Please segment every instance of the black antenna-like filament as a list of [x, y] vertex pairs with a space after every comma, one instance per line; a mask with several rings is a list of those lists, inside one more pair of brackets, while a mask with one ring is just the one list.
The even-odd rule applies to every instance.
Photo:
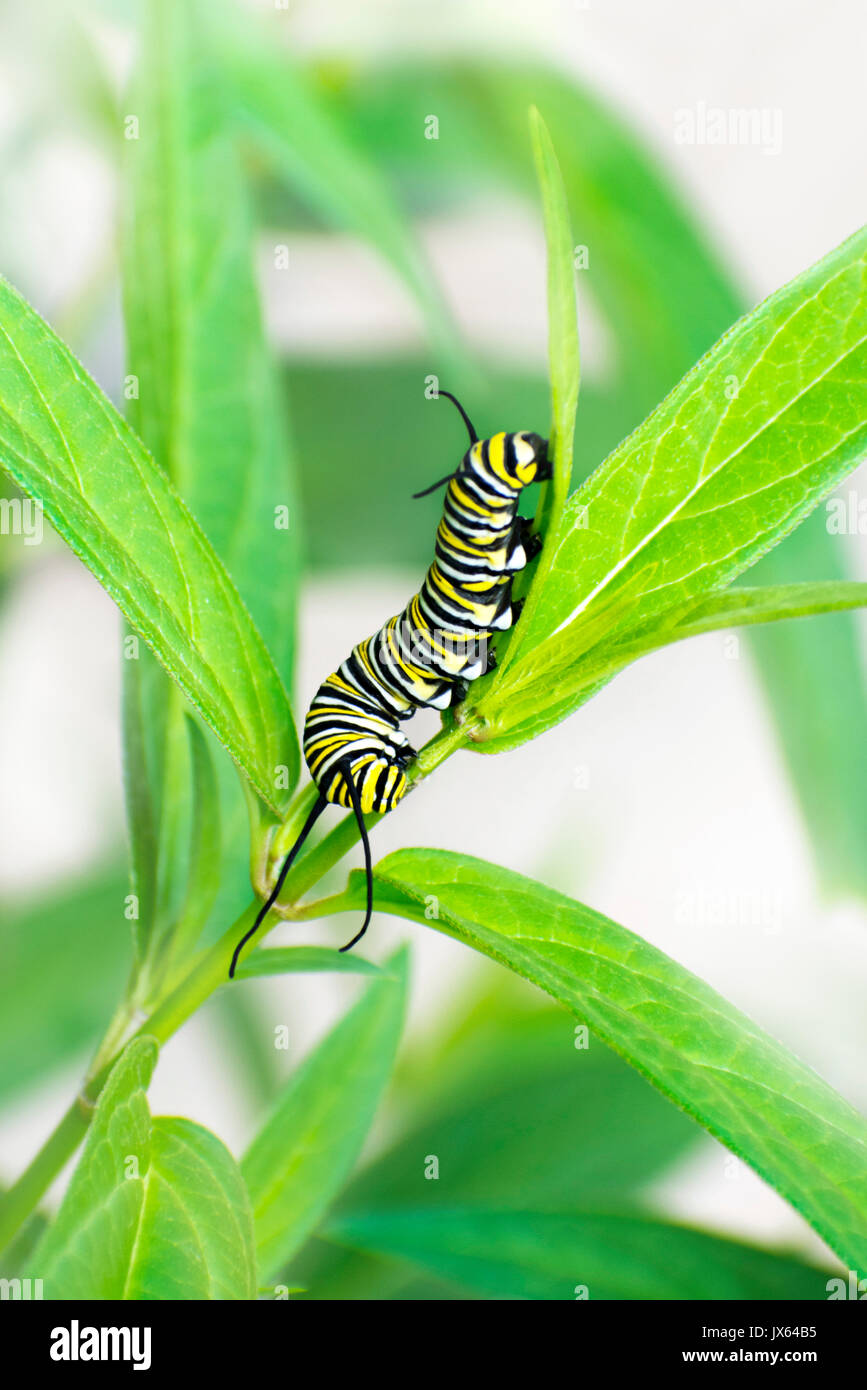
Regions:
[[367, 892], [365, 917], [361, 929], [347, 944], [340, 948], [341, 953], [350, 950], [365, 934], [371, 919], [373, 907], [373, 879], [371, 855], [368, 835], [360, 802], [358, 790], [351, 776], [344, 773], [353, 809], [359, 828], [364, 854]]
[[[478, 436], [472, 423], [463, 407], [454, 395], [444, 390], [438, 389], [438, 397], [446, 397], [456, 406], [467, 428], [471, 444], [477, 442]], [[446, 484], [454, 476], [453, 471], [427, 488], [412, 495], [412, 500], [417, 500], [430, 494]]]
[[328, 804], [324, 795], [320, 793], [297, 839], [285, 859], [274, 887], [267, 899], [263, 904], [252, 926], [235, 948], [229, 970], [229, 979], [233, 978], [240, 953], [244, 946], [257, 931], [277, 900], [291, 866], [318, 818]]
[[439, 489], [451, 480], [454, 475], [453, 472], [445, 476], [435, 483], [423, 490], [412, 495], [412, 500], [417, 500], [426, 496]]
[[471, 444], [477, 442], [478, 436], [472, 423], [463, 407], [454, 395], [441, 389], [438, 392], [438, 396], [443, 396], [450, 400], [457, 408], [467, 428]]

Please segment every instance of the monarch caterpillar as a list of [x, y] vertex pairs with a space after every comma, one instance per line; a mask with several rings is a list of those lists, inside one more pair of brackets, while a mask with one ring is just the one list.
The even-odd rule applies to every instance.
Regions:
[[356, 645], [347, 659], [320, 686], [305, 718], [303, 754], [319, 795], [282, 866], [277, 881], [251, 927], [235, 948], [229, 973], [232, 978], [240, 952], [274, 906], [293, 861], [329, 801], [354, 811], [363, 844], [367, 887], [366, 914], [360, 931], [340, 950], [347, 951], [364, 935], [372, 914], [373, 888], [372, 864], [364, 814], [389, 812], [408, 790], [407, 767], [416, 754], [399, 725], [421, 707], [447, 708], [464, 700], [470, 682], [493, 668], [495, 653], [487, 645], [494, 632], [509, 629], [519, 616], [519, 604], [511, 603], [512, 578], [541, 549], [541, 537], [530, 532], [530, 520], [516, 515], [522, 489], [552, 476], [546, 440], [531, 432], [500, 433], [481, 441], [461, 404], [449, 392], [440, 391], [460, 412], [471, 441], [456, 470], [415, 495], [418, 499], [447, 484], [443, 514], [436, 534], [435, 557], [419, 592], [372, 636]]

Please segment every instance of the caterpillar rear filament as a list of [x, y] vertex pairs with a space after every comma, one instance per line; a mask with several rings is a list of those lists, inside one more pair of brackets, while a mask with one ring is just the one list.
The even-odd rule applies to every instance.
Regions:
[[488, 643], [495, 632], [509, 629], [518, 618], [518, 605], [512, 603], [512, 579], [540, 549], [541, 539], [530, 533], [528, 520], [517, 516], [520, 493], [530, 484], [551, 478], [546, 441], [533, 432], [501, 433], [480, 441], [462, 405], [449, 392], [439, 391], [456, 405], [468, 430], [471, 443], [456, 470], [414, 497], [422, 497], [447, 484], [443, 515], [436, 534], [435, 557], [419, 592], [374, 635], [355, 646], [347, 659], [323, 682], [313, 699], [305, 723], [302, 751], [319, 795], [256, 920], [235, 949], [229, 973], [233, 977], [239, 954], [276, 902], [290, 868], [315, 823], [330, 801], [353, 811], [358, 823], [364, 852], [367, 887], [366, 914], [360, 931], [340, 950], [347, 951], [365, 934], [372, 913], [373, 883], [370, 849], [363, 815], [391, 811], [408, 791], [407, 767], [416, 755], [400, 725], [422, 707], [447, 708], [464, 700], [469, 684], [494, 666], [494, 653]]

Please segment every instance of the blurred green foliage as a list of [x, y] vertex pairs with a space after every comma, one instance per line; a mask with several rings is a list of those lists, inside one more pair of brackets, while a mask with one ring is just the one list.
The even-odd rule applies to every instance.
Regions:
[[0, 974], [0, 1099], [7, 1100], [63, 1068], [80, 1061], [81, 1054], [94, 1044], [107, 1025], [130, 968], [130, 923], [125, 914], [128, 876], [119, 863], [19, 901], [5, 901], [0, 908], [0, 938], [4, 967]]

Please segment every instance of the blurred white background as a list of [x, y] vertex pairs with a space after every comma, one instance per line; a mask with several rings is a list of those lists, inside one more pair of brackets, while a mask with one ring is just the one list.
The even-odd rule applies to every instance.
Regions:
[[[458, 755], [376, 832], [378, 854], [411, 843], [465, 850], [515, 867], [593, 905], [671, 954], [791, 1047], [856, 1104], [867, 1105], [863, 1064], [867, 916], [861, 906], [824, 904], [745, 645], [712, 635], [653, 656], [624, 674], [573, 719], [530, 746], [496, 759]], [[750, 300], [770, 292], [865, 222], [864, 83], [867, 11], [857, 0], [730, 0], [724, 7], [681, 0], [536, 0], [532, 3], [338, 3], [294, 5], [294, 31], [305, 50], [333, 53], [394, 47], [538, 52], [572, 68], [609, 96], [675, 176]], [[14, 892], [97, 859], [117, 840], [122, 817], [118, 716], [118, 621], [113, 605], [74, 559], [49, 548], [15, 588], [0, 631], [0, 886]], [[59, 133], [53, 149], [22, 167], [4, 191], [3, 265], [62, 331], [64, 305], [97, 262], [114, 230], [111, 170], [76, 138]], [[545, 356], [539, 232], [525, 212], [508, 207], [429, 226], [424, 235], [442, 283], [474, 336], [517, 358]], [[369, 349], [416, 341], [415, 315], [387, 271], [347, 240], [303, 237], [292, 248], [293, 283], [267, 304], [274, 337], [287, 347]], [[709, 1140], [699, 1155], [667, 1179], [656, 1195], [667, 1211], [719, 1228], [811, 1246], [814, 1239], [787, 1205]], [[297, 711], [352, 644], [400, 606], [421, 576], [384, 567], [375, 580], [310, 583], [304, 599]], [[191, 1114], [238, 1151], [252, 1121], [205, 1015], [169, 1046], [151, 1092], [155, 1110]], [[398, 939], [413, 942], [413, 1029], [421, 1031], [478, 963], [462, 947], [422, 928], [379, 917], [370, 934], [377, 959]], [[263, 985], [263, 1029], [288, 1022], [296, 1058], [341, 1010], [357, 985], [324, 977]], [[677, 144], [676, 112], [699, 104], [779, 110], [783, 143], [777, 154], [753, 146]], [[28, 1160], [77, 1082], [83, 1058], [70, 1057], [68, 1074], [16, 1108], [6, 1129], [0, 1177], [9, 1177]], [[0, 53], [0, 149], [14, 139], [29, 79]], [[107, 390], [116, 392], [122, 362], [117, 321], [89, 364]], [[588, 372], [602, 370], [604, 344], [590, 331], [583, 343]], [[124, 36], [110, 20], [102, 22], [105, 47], [124, 63]], [[346, 932], [343, 920], [318, 933], [330, 941]], [[495, 280], [503, 294], [480, 293]], [[510, 422], [542, 430], [545, 421]]]

